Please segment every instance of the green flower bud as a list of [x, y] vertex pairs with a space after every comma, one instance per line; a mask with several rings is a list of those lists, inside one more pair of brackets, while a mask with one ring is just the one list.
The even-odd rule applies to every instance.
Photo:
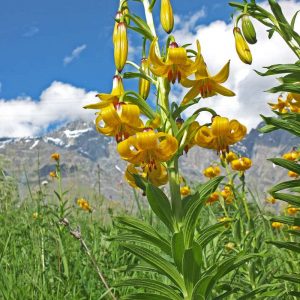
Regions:
[[256, 32], [254, 27], [248, 15], [244, 15], [242, 18], [242, 31], [244, 36], [246, 40], [249, 44], [255, 44], [257, 41], [256, 36]]

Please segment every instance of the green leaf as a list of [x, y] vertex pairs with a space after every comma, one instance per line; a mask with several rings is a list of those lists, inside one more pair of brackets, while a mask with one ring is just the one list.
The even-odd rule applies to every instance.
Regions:
[[300, 274], [281, 274], [283, 275], [275, 276], [274, 277], [274, 278], [289, 281], [291, 282], [300, 284]]
[[272, 193], [272, 196], [276, 199], [284, 201], [289, 203], [290, 204], [294, 206], [300, 206], [300, 196], [292, 195], [293, 194], [279, 193]]
[[296, 174], [300, 174], [300, 166], [297, 162], [291, 161], [281, 158], [269, 158], [271, 159], [267, 159], [272, 162], [276, 165], [280, 166], [286, 169], [298, 173]]
[[187, 204], [184, 210], [183, 229], [186, 247], [191, 247], [197, 222], [198, 217], [200, 212], [206, 201], [208, 196], [215, 191], [220, 183], [223, 179], [223, 176], [213, 178], [199, 188], [195, 195], [195, 199]]
[[182, 262], [185, 249], [183, 232], [181, 230], [180, 232], [174, 233], [172, 239], [172, 256], [177, 267], [180, 272], [182, 269]]
[[299, 187], [300, 183], [300, 180], [292, 180], [288, 181], [282, 182], [272, 187], [268, 192], [271, 194], [275, 192], [296, 187]]
[[273, 125], [265, 125], [257, 130], [262, 133], [268, 133], [279, 129], [275, 126]]
[[[208, 244], [209, 243], [213, 241], [213, 239], [222, 233], [220, 230], [216, 230], [214, 231], [210, 231], [204, 234], [201, 234], [199, 238], [197, 238], [197, 243], [204, 249]], [[224, 226], [223, 224], [222, 226]]]
[[153, 280], [148, 278], [146, 279], [137, 278], [139, 279], [130, 279], [122, 281], [116, 284], [115, 287], [123, 287], [125, 286], [142, 288], [152, 290], [150, 291], [156, 292], [163, 296], [169, 297], [170, 300], [180, 300], [182, 299], [179, 295], [174, 289], [167, 285], [159, 281]]
[[206, 276], [202, 276], [201, 278], [196, 284], [193, 291], [192, 296], [192, 300], [203, 300], [207, 299], [205, 296], [207, 288], [210, 282], [213, 278], [215, 276], [211, 275], [204, 275]]
[[262, 293], [271, 289], [273, 289], [277, 286], [273, 284], [264, 284], [248, 293], [243, 295], [244, 296], [239, 297], [238, 300], [244, 300], [253, 299], [257, 299], [254, 296], [258, 294]]
[[156, 294], [148, 293], [136, 293], [134, 294], [126, 295], [121, 297], [120, 299], [123, 300], [157, 300], [170, 300], [170, 298], [168, 297]]
[[173, 215], [169, 200], [165, 194], [159, 188], [155, 186], [150, 183], [148, 183], [146, 189], [146, 193], [148, 201], [153, 211], [162, 222], [173, 232], [175, 231], [174, 228], [175, 228], [174, 223]]
[[279, 248], [282, 248], [290, 250], [295, 252], [300, 253], [300, 243], [293, 242], [289, 242], [273, 241], [266, 241], [266, 243], [271, 244]]
[[268, 125], [272, 125], [278, 128], [278, 129], [282, 129], [287, 131], [295, 135], [300, 136], [300, 126], [299, 121], [291, 120], [287, 120], [276, 118], [270, 117], [266, 117], [262, 115], [261, 116]]
[[183, 280], [180, 274], [174, 266], [169, 262], [163, 258], [153, 251], [143, 247], [135, 245], [123, 244], [120, 245], [126, 250], [130, 252], [154, 267], [158, 270], [158, 272], [163, 274], [166, 276], [173, 282], [184, 292], [185, 288]]
[[148, 80], [147, 76], [144, 75], [144, 74], [136, 72], [126, 72], [123, 74], [123, 78], [126, 79], [141, 78]]
[[[200, 272], [201, 264], [201, 248], [198, 243], [194, 243], [192, 248], [188, 249], [185, 250], [183, 258], [183, 275], [188, 295], [192, 295], [193, 288], [195, 283], [198, 281]], [[200, 255], [200, 260], [199, 258]]]
[[300, 226], [300, 218], [291, 217], [285, 216], [275, 216], [277, 217], [273, 217], [269, 220], [272, 222], [276, 222], [274, 221], [286, 224], [292, 226]]
[[[158, 247], [167, 254], [171, 256], [171, 248], [169, 242], [158, 233], [153, 227], [142, 221], [138, 219], [131, 217], [117, 217], [116, 220], [118, 223], [123, 225], [127, 227], [126, 229], [129, 230], [136, 235], [153, 245]], [[113, 239], [122, 240], [119, 237], [123, 235], [121, 233], [120, 235]]]
[[242, 254], [238, 256], [226, 259], [221, 262], [218, 262], [213, 270], [212, 270], [215, 274], [208, 284], [206, 291], [206, 295], [207, 299], [210, 294], [209, 294], [213, 289], [217, 282], [224, 276], [230, 272], [238, 268], [250, 260], [261, 255], [257, 254], [252, 254], [246, 255]]

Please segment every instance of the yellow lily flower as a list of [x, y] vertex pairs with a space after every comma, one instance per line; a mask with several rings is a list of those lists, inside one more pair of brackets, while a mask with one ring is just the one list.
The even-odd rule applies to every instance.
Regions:
[[115, 106], [112, 104], [104, 108], [99, 112], [95, 122], [97, 131], [107, 136], [115, 136], [118, 143], [123, 140], [136, 133], [137, 131], [142, 130], [143, 126], [144, 126], [142, 121], [140, 118], [140, 110], [138, 106], [133, 104], [119, 103]]
[[210, 149], [214, 149], [220, 152], [229, 152], [229, 145], [232, 145], [243, 139], [246, 134], [247, 129], [244, 125], [240, 124], [237, 120], [233, 120], [229, 121], [228, 118], [217, 116], [213, 118], [211, 128], [204, 126], [200, 127], [200, 128], [195, 136], [195, 140], [196, 144], [202, 147]]
[[279, 222], [272, 222], [271, 226], [275, 229], [280, 229], [285, 225], [283, 223]]
[[300, 113], [300, 94], [292, 93], [288, 93], [286, 101], [291, 112]]
[[233, 170], [240, 171], [244, 171], [250, 168], [252, 164], [252, 160], [246, 157], [242, 157], [231, 161], [231, 166]]
[[185, 104], [197, 97], [200, 94], [202, 98], [212, 97], [213, 96], [219, 94], [230, 97], [235, 96], [234, 92], [224, 87], [220, 84], [225, 82], [229, 76], [230, 60], [215, 76], [211, 76], [208, 71], [205, 63], [202, 57], [196, 73], [195, 74], [195, 80], [191, 80], [186, 78], [181, 81], [182, 85], [187, 88], [191, 88], [187, 94], [185, 95], [183, 100], [181, 104]]
[[161, 132], [156, 133], [153, 129], [149, 128], [141, 132], [137, 132], [136, 135], [132, 136], [125, 140], [121, 142], [117, 145], [117, 149], [122, 159], [123, 159], [133, 164], [147, 164], [151, 168], [155, 168], [158, 162], [164, 162], [170, 160], [176, 152], [178, 147], [178, 143], [177, 139], [167, 133]]
[[288, 176], [292, 178], [298, 178], [299, 176], [299, 174], [295, 172], [291, 171], [288, 171]]
[[297, 214], [300, 209], [300, 208], [296, 208], [296, 207], [289, 206], [287, 209], [287, 211], [288, 215], [292, 215], [292, 216]]
[[158, 186], [165, 185], [168, 181], [168, 176], [167, 169], [160, 163], [158, 163], [155, 168], [151, 168], [147, 165], [136, 166], [132, 164], [129, 164], [125, 172], [125, 178], [126, 180], [132, 187], [137, 188], [137, 186], [135, 182], [133, 174], [140, 175], [143, 177], [148, 179], [153, 185]]
[[203, 175], [206, 177], [210, 178], [210, 179], [220, 175], [221, 171], [219, 167], [220, 166], [211, 166], [207, 168], [203, 171]]
[[190, 195], [191, 191], [189, 186], [184, 186], [180, 188], [180, 193], [183, 197], [184, 196]]
[[197, 45], [198, 53], [194, 62], [187, 56], [186, 48], [181, 47], [175, 42], [170, 43], [168, 50], [167, 56], [165, 62], [157, 56], [155, 49], [156, 48], [157, 38], [152, 41], [149, 52], [149, 67], [152, 73], [159, 77], [169, 78], [167, 79], [174, 84], [176, 80], [181, 81], [181, 79], [185, 78], [196, 72], [198, 66], [200, 61], [200, 44], [197, 40]]
[[170, 1], [171, 0], [161, 0], [161, 4], [160, 17], [161, 24], [164, 30], [169, 34], [173, 29], [174, 23], [174, 19], [172, 7]]
[[215, 202], [219, 200], [219, 193], [217, 192], [215, 192], [211, 194], [206, 201], [207, 206], [208, 205], [211, 205]]
[[113, 85], [112, 90], [110, 94], [106, 94], [102, 93], [96, 95], [101, 101], [97, 103], [91, 104], [84, 106], [85, 109], [102, 109], [106, 107], [110, 106], [110, 104], [117, 105], [122, 94], [124, 94], [124, 89], [121, 76], [117, 75], [116, 74], [113, 78]]
[[88, 201], [87, 200], [83, 198], [79, 198], [77, 201], [77, 205], [82, 209], [86, 211], [92, 212], [92, 210]]
[[228, 205], [232, 203], [234, 198], [234, 195], [232, 190], [229, 186], [225, 186], [223, 190], [222, 189], [221, 194], [226, 204], [228, 204]]
[[287, 107], [288, 109], [289, 103], [288, 104], [287, 100], [283, 100], [281, 96], [279, 97], [278, 98], [278, 102], [276, 103], [268, 103], [271, 107], [272, 110], [277, 110], [281, 113], [286, 113], [288, 112]]
[[300, 156], [300, 152], [295, 150], [292, 151], [284, 154], [282, 156], [283, 160], [284, 159], [292, 161], [296, 161]]

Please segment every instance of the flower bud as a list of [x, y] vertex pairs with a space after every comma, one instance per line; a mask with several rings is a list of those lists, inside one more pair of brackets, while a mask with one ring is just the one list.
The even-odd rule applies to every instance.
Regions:
[[242, 31], [244, 36], [246, 40], [249, 44], [255, 44], [257, 41], [256, 36], [256, 32], [254, 27], [248, 15], [244, 15], [242, 18]]
[[[139, 82], [139, 93], [142, 98], [146, 100], [148, 97], [150, 89], [150, 84], [149, 80], [148, 80], [144, 78], [140, 77]], [[146, 58], [143, 58], [141, 61], [141, 69], [148, 75], [149, 75], [148, 62]]]
[[160, 18], [161, 24], [164, 30], [169, 34], [173, 29], [174, 23], [174, 19], [172, 7], [170, 1], [171, 0], [161, 0], [161, 5]]
[[114, 57], [116, 69], [120, 72], [122, 71], [125, 65], [127, 59], [128, 51], [128, 47], [127, 30], [125, 22], [119, 22], [117, 26], [116, 32], [114, 38], [113, 37], [114, 49]]
[[252, 55], [248, 45], [246, 41], [241, 33], [240, 29], [237, 27], [235, 27], [233, 31], [235, 39], [235, 44], [237, 53], [242, 62], [246, 63], [247, 64], [251, 64], [252, 62]]
[[116, 35], [117, 33], [117, 28], [122, 16], [122, 12], [120, 11], [119, 10], [116, 14], [115, 19], [115, 23], [113, 33], [113, 43], [115, 40]]
[[124, 22], [125, 20], [126, 25], [130, 25], [130, 18], [128, 17], [129, 11], [129, 9], [127, 3], [125, 3], [122, 8], [122, 13], [124, 17]]

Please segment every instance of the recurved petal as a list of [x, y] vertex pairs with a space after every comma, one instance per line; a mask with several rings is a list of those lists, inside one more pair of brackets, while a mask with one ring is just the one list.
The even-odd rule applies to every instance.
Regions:
[[178, 148], [178, 142], [176, 138], [168, 134], [161, 132], [157, 134], [157, 136], [160, 141], [158, 145], [154, 151], [155, 151], [155, 155], [159, 161], [168, 161], [176, 152]]
[[144, 161], [146, 161], [146, 152], [140, 150], [137, 146], [137, 141], [135, 136], [132, 136], [127, 139], [117, 144], [117, 151], [118, 151], [121, 157], [121, 158], [134, 164], [139, 164]]
[[198, 131], [195, 136], [195, 141], [197, 145], [208, 148], [213, 148], [214, 140], [214, 135], [212, 134], [212, 130], [206, 126], [202, 126]]
[[183, 78], [180, 83], [181, 83], [181, 85], [187, 88], [192, 87], [197, 83], [197, 80], [192, 80], [187, 78]]
[[[100, 113], [95, 120], [96, 126], [96, 130], [100, 133], [109, 136], [114, 136], [116, 135], [118, 130], [118, 126], [109, 126], [106, 124], [105, 124], [101, 115]], [[100, 126], [103, 124], [105, 126]]]
[[214, 91], [219, 94], [221, 94], [221, 95], [230, 97], [235, 96], [235, 93], [232, 91], [228, 89], [214, 81], [211, 81], [212, 89]]
[[190, 101], [194, 99], [199, 95], [200, 85], [199, 83], [196, 83], [189, 91], [184, 97], [183, 101], [182, 101], [181, 105], [184, 105]]
[[170, 68], [169, 66], [165, 65], [163, 66], [150, 66], [149, 68], [153, 74], [159, 77], [166, 77]]
[[231, 120], [229, 123], [229, 127], [230, 137], [233, 142], [234, 143], [235, 143], [241, 140], [245, 136], [247, 132], [247, 128], [236, 120]]
[[228, 79], [229, 75], [230, 63], [230, 59], [223, 67], [219, 72], [219, 73], [212, 77], [211, 79], [217, 82], [218, 83], [222, 83], [226, 81]]
[[155, 38], [152, 42], [150, 46], [149, 53], [149, 63], [155, 66], [165, 66], [165, 63], [157, 56], [155, 48], [156, 48], [157, 38]]

